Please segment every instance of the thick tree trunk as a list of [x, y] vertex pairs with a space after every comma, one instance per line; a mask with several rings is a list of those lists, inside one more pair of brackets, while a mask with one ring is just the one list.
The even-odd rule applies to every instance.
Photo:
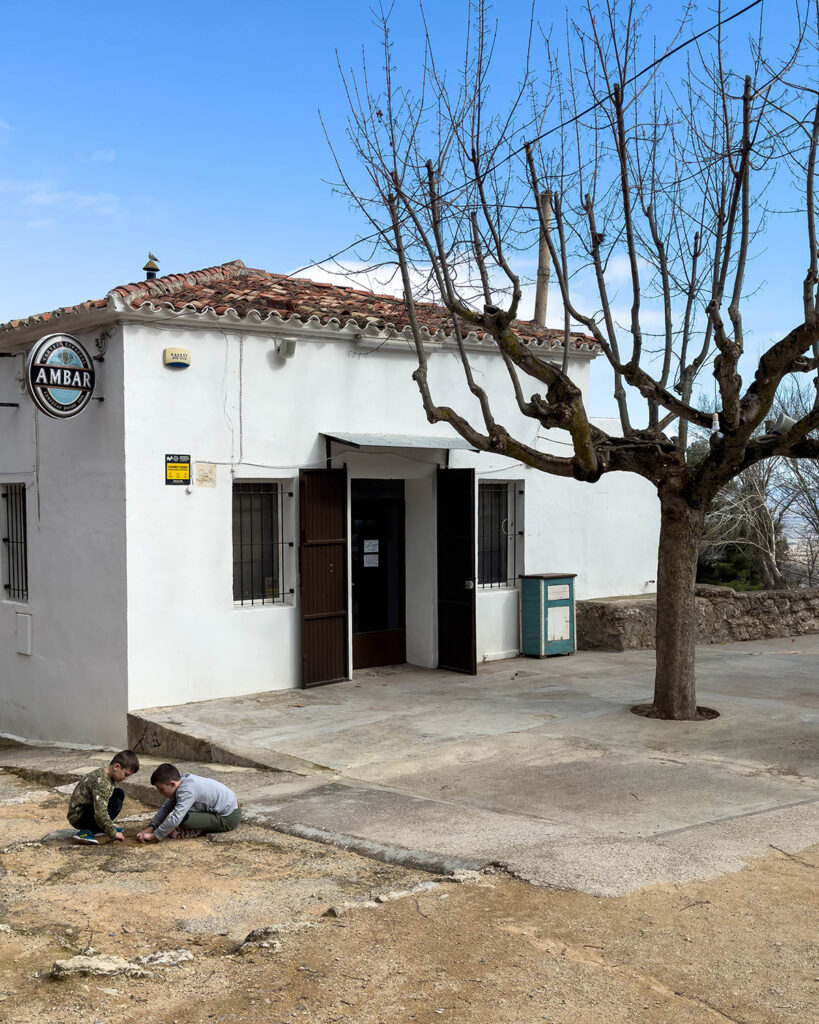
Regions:
[[656, 664], [654, 703], [655, 713], [662, 719], [693, 720], [696, 716], [695, 655], [696, 626], [695, 589], [698, 545], [705, 512], [691, 508], [676, 490], [661, 489], [661, 525], [658, 561], [657, 594]]
[[775, 557], [769, 551], [762, 551], [759, 558], [760, 568], [763, 584], [766, 589], [786, 589], [787, 585], [776, 564]]

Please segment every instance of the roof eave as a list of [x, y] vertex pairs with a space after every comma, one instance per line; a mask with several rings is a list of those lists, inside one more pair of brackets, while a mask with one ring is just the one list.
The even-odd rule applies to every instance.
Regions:
[[107, 325], [121, 318], [120, 314], [109, 301], [106, 306], [71, 311], [57, 310], [49, 314], [48, 320], [32, 317], [19, 321], [16, 326], [4, 325], [0, 332], [0, 351], [6, 352], [25, 349], [35, 342], [49, 334], [77, 331], [83, 331]]
[[[284, 315], [276, 310], [264, 313], [254, 310], [243, 316], [231, 308], [219, 314], [210, 306], [200, 309], [191, 305], [179, 308], [172, 304], [147, 300], [134, 310], [120, 296], [112, 293], [110, 297], [121, 310], [118, 317], [125, 323], [138, 324], [163, 323], [196, 330], [216, 329], [271, 336], [298, 335], [304, 340], [352, 342], [360, 352], [415, 350], [411, 327], [362, 325], [352, 318], [344, 321], [334, 318], [324, 322], [314, 315], [304, 320], [298, 313]], [[465, 351], [474, 353], [499, 354], [499, 350], [490, 339], [471, 333], [464, 338]], [[457, 348], [454, 334], [432, 333], [424, 327], [421, 331], [424, 342], [438, 349]], [[563, 342], [549, 343], [527, 343], [531, 351], [542, 357], [563, 356]], [[592, 359], [601, 353], [594, 345], [571, 349], [569, 355], [573, 359]]]
[[[113, 322], [144, 325], [161, 322], [163, 327], [171, 326], [197, 330], [217, 329], [274, 337], [294, 335], [303, 340], [351, 342], [359, 352], [414, 352], [415, 344], [410, 327], [362, 325], [352, 318], [343, 322], [335, 318], [322, 322], [316, 315], [303, 320], [299, 314], [283, 315], [275, 310], [264, 313], [254, 310], [242, 316], [233, 307], [219, 314], [210, 306], [200, 309], [191, 305], [180, 309], [169, 303], [148, 299], [136, 308], [115, 288], [106, 296], [106, 305], [83, 309], [61, 309], [48, 314], [47, 321], [38, 316], [19, 321], [16, 326], [4, 326], [0, 331], [0, 351], [23, 350], [49, 333], [82, 331], [108, 325]], [[474, 354], [499, 354], [499, 350], [487, 336], [480, 337], [473, 332], [464, 337], [464, 350]], [[457, 348], [454, 335], [422, 329], [422, 339], [434, 350], [448, 350]], [[548, 343], [528, 342], [529, 350], [543, 358], [562, 357], [563, 342]], [[569, 356], [573, 360], [594, 358], [600, 353], [594, 346], [570, 349]]]

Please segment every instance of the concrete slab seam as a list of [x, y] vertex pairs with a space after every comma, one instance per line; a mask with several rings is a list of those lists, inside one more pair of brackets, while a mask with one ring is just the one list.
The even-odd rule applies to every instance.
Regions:
[[819, 796], [786, 803], [755, 810], [722, 817], [652, 834], [647, 839], [655, 840], [724, 823], [772, 813], [819, 802]]

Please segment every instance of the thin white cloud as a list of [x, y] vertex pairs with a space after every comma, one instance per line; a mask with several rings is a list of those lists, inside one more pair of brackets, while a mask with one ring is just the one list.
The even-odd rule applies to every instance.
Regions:
[[373, 268], [363, 263], [352, 261], [338, 262], [312, 266], [298, 273], [296, 277], [357, 289], [371, 291], [377, 294], [388, 294], [401, 297], [402, 293], [401, 279], [396, 268], [382, 267]]
[[118, 198], [110, 193], [83, 194], [70, 190], [63, 191], [44, 186], [40, 186], [29, 191], [22, 200], [23, 204], [38, 207], [51, 207], [93, 212], [102, 215], [110, 215], [118, 212]]
[[[401, 297], [403, 293], [401, 278], [395, 269], [387, 266], [374, 268], [356, 261], [340, 262], [313, 267], [300, 272], [297, 276], [312, 280]], [[600, 303], [592, 273], [588, 270], [573, 281], [572, 297], [576, 307], [584, 313], [596, 314], [601, 323]], [[662, 342], [651, 335], [663, 333], [664, 317], [660, 302], [645, 300], [641, 313], [641, 322], [646, 335], [644, 342], [647, 349], [656, 348]], [[563, 325], [563, 306], [560, 293], [553, 274], [549, 293], [547, 326], [560, 331]], [[426, 301], [441, 302], [441, 298], [436, 292], [428, 290], [428, 268], [418, 267], [411, 270], [412, 283], [416, 290], [416, 297]], [[616, 292], [611, 305], [613, 317], [622, 337], [626, 338], [631, 309]], [[531, 320], [534, 311], [535, 283], [523, 281], [519, 320]], [[481, 301], [479, 283], [462, 281], [461, 291], [479, 307]], [[503, 286], [509, 284], [498, 271], [493, 282], [498, 300], [504, 299]], [[573, 321], [571, 328], [585, 333], [586, 329]], [[520, 272], [520, 264], [516, 261], [515, 270]], [[627, 260], [624, 269], [628, 273]]]
[[88, 212], [107, 217], [119, 215], [121, 211], [119, 199], [116, 195], [107, 192], [85, 193], [57, 188], [52, 183], [40, 181], [24, 182], [7, 179], [0, 181], [0, 195], [8, 196], [10, 208], [6, 212], [11, 214], [16, 213], [31, 217], [32, 208], [38, 210]]
[[112, 149], [103, 149], [94, 151], [90, 157], [91, 162], [111, 163], [116, 160], [116, 151]]

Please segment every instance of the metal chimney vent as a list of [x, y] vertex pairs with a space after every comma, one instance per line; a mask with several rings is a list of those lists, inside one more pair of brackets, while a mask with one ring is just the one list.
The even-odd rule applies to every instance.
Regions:
[[158, 259], [153, 253], [149, 252], [148, 257], [148, 261], [143, 268], [146, 273], [146, 279], [151, 280], [156, 279], [159, 268], [158, 265]]

